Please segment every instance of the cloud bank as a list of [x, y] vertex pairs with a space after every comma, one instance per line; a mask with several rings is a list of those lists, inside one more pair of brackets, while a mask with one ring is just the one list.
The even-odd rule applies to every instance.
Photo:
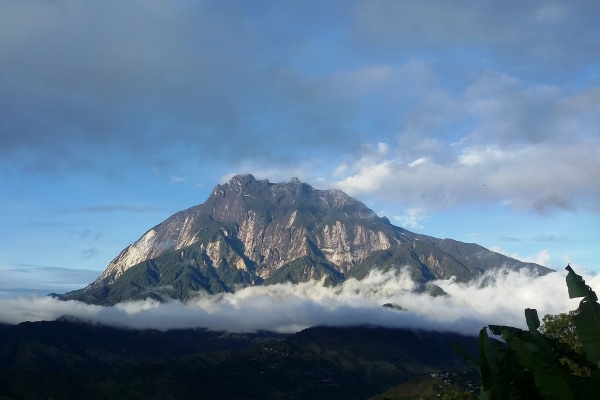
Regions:
[[360, 156], [344, 162], [344, 176], [334, 184], [353, 196], [371, 194], [377, 197], [421, 206], [430, 209], [449, 208], [461, 204], [505, 204], [515, 209], [545, 213], [553, 210], [599, 212], [600, 208], [600, 185], [594, 177], [600, 170], [600, 143], [597, 130], [600, 120], [596, 111], [600, 104], [600, 91], [596, 88], [576, 92], [558, 86], [544, 85], [527, 85], [515, 78], [504, 74], [488, 71], [465, 87], [461, 93], [454, 93], [436, 88], [424, 89], [424, 101], [407, 114], [400, 128], [397, 148], [381, 144], [363, 147]]
[[[52, 320], [62, 316], [71, 316], [85, 320], [116, 326], [139, 329], [148, 328], [163, 330], [182, 328], [203, 328], [241, 332], [264, 330], [283, 332], [294, 332], [316, 325], [345, 326], [368, 324], [390, 327], [403, 327], [474, 334], [485, 325], [502, 324], [525, 327], [523, 308], [536, 308], [540, 316], [568, 311], [577, 307], [578, 300], [569, 300], [563, 273], [559, 272], [539, 277], [524, 271], [496, 272], [468, 284], [447, 280], [434, 282], [450, 295], [434, 297], [426, 294], [412, 292], [415, 286], [406, 270], [399, 273], [375, 271], [362, 281], [351, 279], [337, 287], [326, 287], [320, 282], [313, 281], [296, 285], [284, 284], [243, 288], [233, 293], [214, 295], [201, 295], [186, 303], [175, 301], [162, 304], [154, 301], [144, 301], [124, 303], [111, 307], [96, 306], [74, 301], [63, 302], [49, 297], [22, 297], [0, 301], [0, 322], [14, 324], [26, 321]], [[594, 288], [600, 288], [600, 275], [585, 277], [587, 283]], [[405, 310], [382, 307], [386, 302], [398, 305]]]
[[[466, 203], [507, 203], [519, 209], [600, 211], [600, 185], [595, 177], [600, 169], [598, 61], [600, 7], [592, 0], [574, 5], [553, 1], [536, 4], [494, 1], [484, 5], [447, 5], [426, 1], [414, 4], [367, 1], [334, 2], [327, 7], [298, 3], [258, 2], [234, 7], [216, 2], [166, 4], [154, 1], [144, 3], [100, 2], [24, 2], [0, 4], [0, 85], [5, 118], [0, 119], [0, 153], [8, 163], [29, 172], [98, 170], [121, 175], [125, 165], [169, 170], [169, 183], [181, 183], [198, 177], [188, 176], [190, 163], [200, 171], [206, 163], [260, 175], [270, 169], [281, 173], [266, 175], [275, 180], [297, 176], [311, 180], [345, 170], [334, 182], [350, 194], [370, 194], [432, 209]], [[386, 154], [369, 158], [361, 151], [370, 146], [380, 148], [383, 141]]]

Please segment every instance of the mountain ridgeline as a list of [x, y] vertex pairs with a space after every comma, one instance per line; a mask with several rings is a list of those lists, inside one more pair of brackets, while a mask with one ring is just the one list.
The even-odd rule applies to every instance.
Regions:
[[417, 234], [391, 224], [387, 218], [379, 216], [360, 202], [339, 190], [317, 190], [293, 177], [288, 183], [271, 183], [267, 180], [257, 180], [251, 175], [237, 175], [225, 184], [217, 186], [203, 204], [178, 212], [147, 232], [113, 259], [97, 280], [87, 287], [61, 296], [64, 300], [74, 299], [95, 304], [115, 304], [123, 301], [150, 298], [161, 300], [168, 298], [186, 300], [201, 291], [211, 293], [230, 292], [240, 287], [290, 282], [294, 283], [324, 279], [327, 284], [337, 284], [349, 278], [362, 279], [375, 269], [385, 271], [407, 267], [415, 281], [426, 287], [426, 282], [453, 277], [460, 281], [469, 281], [487, 270], [496, 268], [535, 269], [541, 274], [552, 271], [536, 264], [522, 262], [488, 250], [481, 246]]

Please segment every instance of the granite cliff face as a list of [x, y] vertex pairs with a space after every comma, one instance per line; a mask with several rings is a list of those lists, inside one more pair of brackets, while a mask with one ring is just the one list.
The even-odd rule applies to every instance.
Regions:
[[455, 276], [460, 280], [470, 280], [487, 269], [496, 267], [519, 268], [535, 268], [542, 273], [548, 271], [544, 267], [525, 263], [497, 254], [477, 245], [439, 239], [413, 233], [390, 224], [388, 218], [381, 218], [363, 204], [338, 190], [317, 190], [295, 178], [286, 183], [271, 183], [267, 180], [257, 180], [251, 175], [239, 175], [222, 185], [217, 185], [207, 200], [202, 204], [177, 213], [145, 233], [142, 237], [122, 251], [107, 267], [97, 280], [84, 289], [66, 294], [63, 298], [84, 300], [91, 303], [110, 304], [129, 299], [171, 297], [184, 300], [198, 291], [213, 293], [233, 290], [241, 286], [324, 279], [331, 285], [350, 277], [363, 278], [374, 268], [385, 269], [409, 266], [415, 279], [422, 282]]
[[[251, 174], [233, 177], [227, 184], [217, 186], [204, 204], [179, 212], [148, 231], [137, 241], [123, 250], [108, 266], [96, 282], [114, 283], [128, 268], [166, 253], [196, 244], [203, 249], [214, 267], [224, 266], [221, 257], [226, 245], [223, 237], [235, 238], [240, 250], [239, 259], [234, 264], [237, 269], [254, 269], [263, 280], [287, 262], [306, 256], [316, 256], [323, 257], [341, 272], [363, 260], [374, 251], [386, 249], [392, 245], [404, 241], [402, 231], [391, 226], [363, 204], [338, 190], [316, 190], [294, 178], [289, 183], [277, 184], [255, 180]], [[206, 241], [201, 241], [203, 231], [208, 228], [201, 223], [208, 218], [223, 223], [218, 235]]]

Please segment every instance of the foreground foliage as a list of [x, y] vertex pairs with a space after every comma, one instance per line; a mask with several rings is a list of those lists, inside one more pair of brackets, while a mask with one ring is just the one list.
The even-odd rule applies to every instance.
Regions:
[[[545, 334], [539, 331], [540, 323], [536, 309], [525, 309], [525, 315], [528, 331], [509, 326], [489, 325], [490, 332], [501, 337], [505, 343], [489, 338], [487, 328], [482, 328], [479, 337], [479, 359], [474, 358], [458, 348], [465, 358], [478, 368], [482, 382], [479, 400], [553, 399], [560, 400], [597, 400], [600, 392], [600, 373], [598, 369], [600, 358], [600, 307], [596, 293], [567, 265], [568, 274], [566, 280], [569, 298], [582, 298], [578, 308], [571, 315], [575, 331], [569, 335], [569, 329], [564, 330], [571, 342], [563, 341], [549, 335], [555, 327], [550, 323]], [[548, 318], [548, 322], [556, 322], [553, 318]], [[566, 321], [559, 321], [559, 326]], [[579, 341], [582, 348], [577, 348]]]
[[[577, 313], [576, 309], [572, 311], [555, 315], [545, 315], [542, 320], [542, 325], [539, 330], [545, 335], [558, 340], [566, 344], [576, 352], [584, 356], [583, 346], [577, 335], [575, 324], [573, 318]], [[560, 362], [568, 366], [571, 372], [576, 375], [585, 377], [591, 375], [591, 369], [587, 367], [583, 367], [573, 362], [567, 358], [561, 356]]]

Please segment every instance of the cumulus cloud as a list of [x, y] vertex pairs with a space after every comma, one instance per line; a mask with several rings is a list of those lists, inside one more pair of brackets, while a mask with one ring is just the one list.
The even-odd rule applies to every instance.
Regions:
[[[339, 176], [338, 169], [336, 185], [353, 196], [366, 194], [385, 199], [392, 199], [431, 210], [463, 204], [507, 204], [516, 209], [546, 213], [555, 210], [597, 212], [600, 205], [600, 184], [595, 177], [600, 169], [600, 144], [597, 128], [600, 124], [597, 110], [600, 104], [596, 88], [575, 92], [548, 86], [529, 86], [507, 75], [485, 72], [456, 97], [446, 93], [447, 100], [437, 104], [430, 103], [427, 108], [414, 110], [396, 147], [390, 145], [387, 152], [375, 154], [371, 147], [364, 147], [361, 155], [352, 162], [344, 161], [344, 176]], [[453, 126], [460, 120], [462, 133], [455, 135], [444, 135], [438, 131]], [[428, 115], [438, 115], [434, 124]]]
[[422, 222], [430, 218], [422, 209], [418, 208], [410, 208], [402, 215], [394, 216], [392, 217], [395, 222], [398, 222], [399, 225], [405, 227], [409, 229], [423, 229]]
[[[173, 301], [162, 304], [151, 300], [118, 304], [113, 307], [94, 306], [72, 301], [64, 302], [48, 297], [24, 297], [0, 300], [3, 311], [0, 322], [15, 324], [24, 321], [50, 320], [66, 315], [107, 324], [132, 328], [146, 328], [165, 329], [199, 327], [218, 330], [241, 331], [253, 331], [263, 329], [281, 332], [294, 332], [311, 326], [322, 325], [344, 326], [362, 324], [370, 324], [393, 327], [405, 327], [454, 331], [473, 335], [483, 326], [493, 323], [524, 327], [523, 308], [537, 308], [540, 314], [565, 312], [576, 307], [577, 301], [568, 299], [564, 278], [565, 274], [560, 272], [538, 277], [524, 271], [502, 272], [487, 275], [469, 284], [448, 280], [434, 282], [450, 295], [441, 298], [413, 292], [415, 285], [405, 270], [399, 273], [374, 271], [363, 281], [351, 279], [339, 286], [329, 287], [314, 281], [298, 284], [284, 284], [243, 288], [235, 292], [215, 295], [200, 294], [188, 303]], [[596, 276], [584, 277], [592, 287], [600, 287], [600, 278]], [[403, 307], [403, 311], [381, 306], [387, 302]]]

